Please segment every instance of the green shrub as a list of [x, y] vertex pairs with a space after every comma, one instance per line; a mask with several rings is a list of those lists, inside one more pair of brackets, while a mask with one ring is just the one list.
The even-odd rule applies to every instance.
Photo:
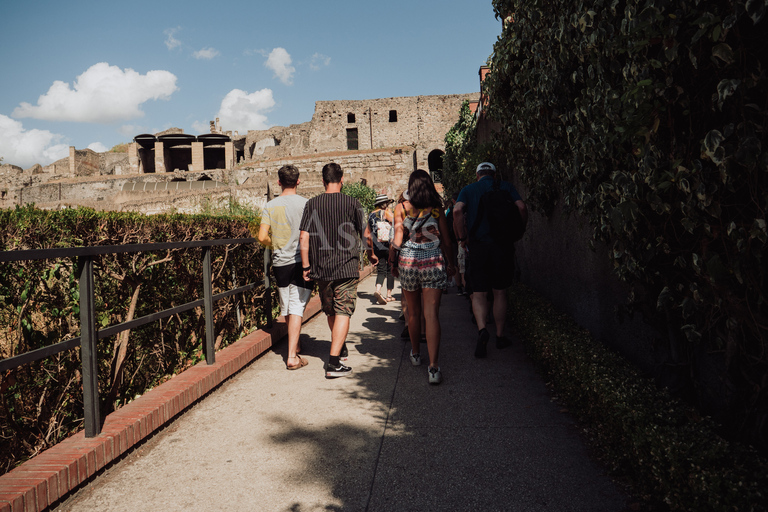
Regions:
[[[30, 206], [0, 211], [0, 247], [2, 251], [201, 240], [250, 238], [249, 223], [258, 223], [258, 219], [230, 216], [143, 215], [134, 213], [99, 212], [87, 208], [47, 211]], [[0, 473], [82, 428], [83, 407], [78, 348], [15, 369], [0, 376], [0, 435], [4, 438], [0, 450]], [[79, 292], [74, 258], [0, 264], [0, 357], [10, 357], [79, 336]], [[99, 386], [103, 416], [204, 358], [205, 323], [202, 307], [99, 341]], [[97, 326], [101, 329], [202, 298], [202, 249], [105, 255], [93, 259]], [[224, 347], [265, 322], [270, 312], [263, 311], [262, 288], [222, 300], [213, 305], [217, 349]], [[258, 244], [214, 247], [211, 253], [214, 293], [263, 280], [263, 251]]]
[[654, 506], [672, 510], [745, 511], [768, 511], [768, 462], [755, 452], [727, 442], [716, 433], [716, 425], [691, 407], [674, 399], [664, 390], [659, 390], [651, 380], [643, 377], [623, 359], [594, 340], [568, 316], [556, 311], [552, 305], [523, 285], [515, 285], [510, 292], [510, 315], [529, 355], [546, 375], [559, 398], [581, 421], [590, 439], [613, 474], [632, 484], [633, 491]]
[[374, 206], [374, 202], [377, 194], [374, 189], [361, 183], [354, 183], [349, 185], [343, 184], [341, 192], [357, 199], [361, 203], [367, 214], [373, 210]]

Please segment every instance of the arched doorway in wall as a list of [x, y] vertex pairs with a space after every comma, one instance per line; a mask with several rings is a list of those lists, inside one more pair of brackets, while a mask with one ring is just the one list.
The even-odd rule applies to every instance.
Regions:
[[428, 158], [428, 164], [429, 172], [431, 177], [435, 183], [442, 183], [443, 173], [443, 159], [444, 151], [436, 149], [429, 153]]

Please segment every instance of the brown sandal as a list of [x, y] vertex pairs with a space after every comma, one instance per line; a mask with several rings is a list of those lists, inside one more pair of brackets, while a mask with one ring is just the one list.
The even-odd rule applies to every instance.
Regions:
[[305, 359], [299, 356], [297, 356], [299, 360], [299, 363], [295, 365], [286, 364], [286, 368], [289, 370], [294, 370], [299, 369], [307, 365], [308, 365], [308, 361]]

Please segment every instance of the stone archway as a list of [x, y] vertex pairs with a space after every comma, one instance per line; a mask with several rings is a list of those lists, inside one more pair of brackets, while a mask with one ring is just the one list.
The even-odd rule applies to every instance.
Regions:
[[443, 173], [443, 159], [444, 151], [436, 149], [429, 153], [428, 158], [428, 166], [430, 175], [435, 183], [442, 183]]

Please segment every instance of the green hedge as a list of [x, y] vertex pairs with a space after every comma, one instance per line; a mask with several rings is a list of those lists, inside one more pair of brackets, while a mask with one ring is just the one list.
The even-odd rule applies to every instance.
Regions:
[[[86, 208], [46, 211], [30, 207], [0, 210], [0, 250], [11, 250], [150, 243], [251, 237], [251, 229], [258, 225], [258, 219], [227, 216], [144, 215], [131, 213], [99, 212]], [[83, 411], [79, 348], [0, 374], [0, 435], [3, 439], [0, 450], [0, 474], [21, 461], [58, 442], [82, 427]], [[0, 264], [0, 358], [16, 355], [79, 335], [79, 293], [74, 259], [62, 259]], [[205, 329], [202, 307], [99, 342], [99, 384], [103, 416], [174, 375], [202, 360]], [[103, 328], [202, 298], [202, 248], [146, 253], [102, 256], [94, 259], [97, 327]], [[263, 251], [257, 243], [212, 249], [213, 293], [263, 280]], [[266, 322], [261, 286], [252, 292], [222, 300], [213, 307], [217, 335], [216, 349], [223, 347]]]
[[547, 376], [561, 401], [578, 417], [612, 474], [631, 484], [633, 492], [653, 506], [674, 510], [711, 511], [768, 511], [768, 462], [756, 453], [728, 443], [717, 435], [715, 425], [692, 408], [672, 398], [666, 391], [658, 389], [650, 379], [644, 378], [627, 362], [595, 340], [569, 317], [555, 310], [553, 306], [524, 285], [515, 285], [510, 292], [510, 315], [529, 355]]

